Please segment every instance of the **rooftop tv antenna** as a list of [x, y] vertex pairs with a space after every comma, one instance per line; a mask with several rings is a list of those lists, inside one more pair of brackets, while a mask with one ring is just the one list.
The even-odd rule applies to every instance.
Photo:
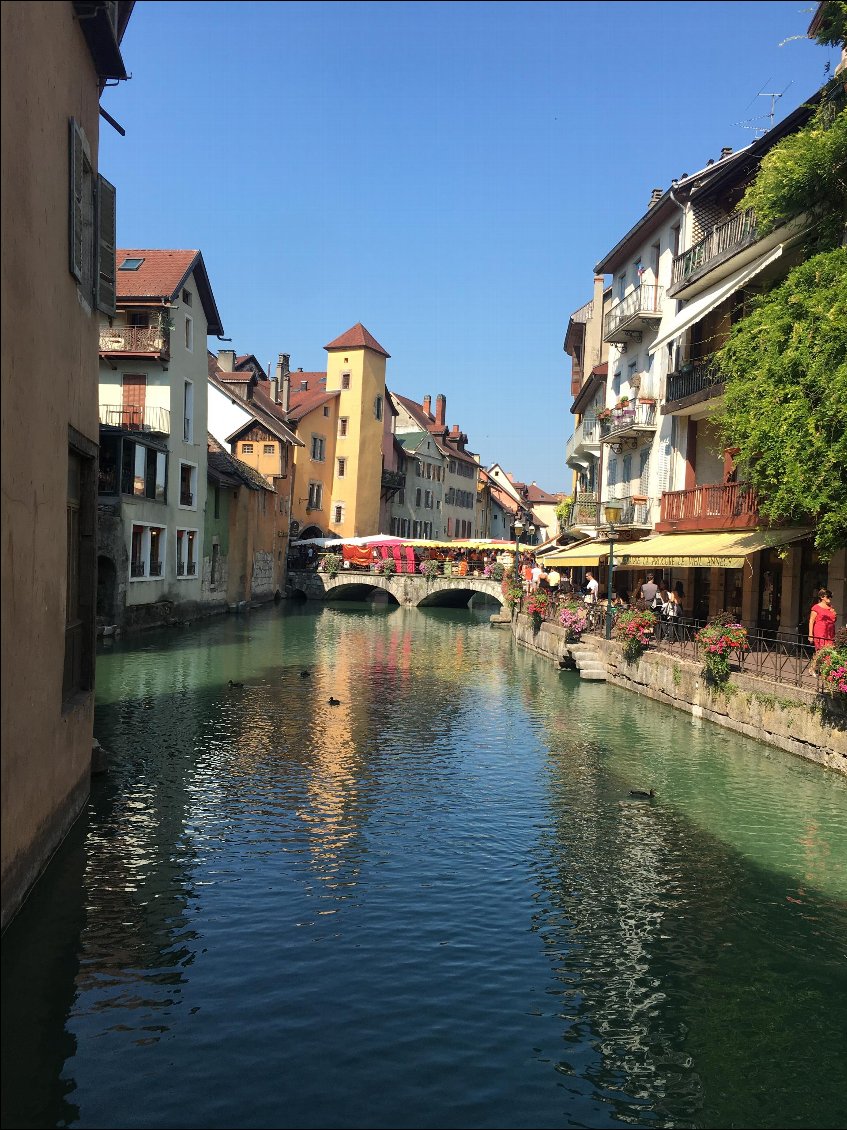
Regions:
[[[765, 97], [771, 99], [770, 108], [766, 114], [737, 123], [743, 128], [754, 130], [757, 139], [773, 128], [774, 123], [776, 103], [793, 83], [789, 82], [782, 92], [758, 92], [756, 97]], [[755, 124], [764, 120], [768, 120], [768, 126]]]

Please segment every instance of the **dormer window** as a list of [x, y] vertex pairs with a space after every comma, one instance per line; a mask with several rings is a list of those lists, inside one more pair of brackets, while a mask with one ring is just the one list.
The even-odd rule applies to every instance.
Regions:
[[308, 381], [302, 380], [300, 383], [300, 391], [307, 391], [309, 386]]
[[138, 270], [144, 261], [144, 257], [140, 258], [126, 257], [117, 269], [122, 270], [131, 271]]

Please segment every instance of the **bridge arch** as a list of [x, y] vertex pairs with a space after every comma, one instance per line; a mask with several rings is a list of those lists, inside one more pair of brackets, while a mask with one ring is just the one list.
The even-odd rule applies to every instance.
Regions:
[[429, 580], [424, 577], [410, 574], [402, 574], [386, 577], [376, 574], [343, 571], [332, 579], [326, 574], [312, 571], [292, 570], [289, 574], [289, 591], [301, 593], [312, 599], [366, 600], [376, 591], [382, 591], [397, 603], [406, 607], [428, 607], [432, 606], [465, 607], [476, 597], [485, 596], [503, 607], [504, 599], [499, 582], [480, 577], [437, 577]]

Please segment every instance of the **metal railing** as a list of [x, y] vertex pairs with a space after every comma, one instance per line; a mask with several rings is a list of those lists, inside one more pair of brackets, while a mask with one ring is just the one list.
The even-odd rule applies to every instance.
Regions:
[[193, 506], [194, 502], [194, 495], [189, 491], [180, 490], [180, 505], [185, 506]]
[[122, 405], [99, 405], [99, 421], [101, 425], [132, 431], [137, 431], [167, 435], [170, 435], [170, 411], [164, 408], [144, 405], [120, 404]]
[[604, 317], [604, 338], [609, 339], [609, 335], [614, 333], [632, 319], [644, 314], [657, 315], [661, 314], [664, 291], [663, 287], [653, 284], [641, 284], [616, 303]]
[[160, 355], [168, 355], [170, 341], [169, 332], [159, 327], [122, 326], [100, 327], [99, 340], [99, 352], [117, 352], [148, 353]]
[[668, 374], [666, 388], [666, 401], [670, 402], [684, 399], [706, 389], [724, 382], [724, 377], [712, 356], [706, 359], [683, 363], [678, 370]]
[[753, 486], [745, 481], [726, 484], [712, 484], [699, 486], [686, 490], [662, 493], [660, 518], [661, 522], [690, 522], [694, 523], [725, 520], [728, 525], [734, 520], [743, 520], [758, 517], [758, 494]]
[[752, 209], [748, 209], [743, 212], [735, 214], [715, 225], [707, 235], [686, 251], [675, 257], [672, 266], [672, 286], [676, 286], [687, 279], [712, 260], [730, 251], [734, 252], [756, 241], [757, 237], [756, 218]]
[[150, 577], [157, 576], [157, 577], [162, 575], [162, 561], [151, 561], [150, 566]]
[[624, 433], [636, 428], [656, 428], [657, 407], [655, 403], [636, 402], [636, 404], [623, 408], [614, 408], [610, 416], [600, 421], [600, 433], [603, 440], [620, 433]]
[[131, 577], [144, 577], [146, 574], [145, 561], [131, 561], [130, 573]]
[[601, 523], [600, 514], [600, 504], [596, 493], [586, 492], [577, 494], [571, 505], [567, 521], [567, 527], [582, 526], [598, 527]]

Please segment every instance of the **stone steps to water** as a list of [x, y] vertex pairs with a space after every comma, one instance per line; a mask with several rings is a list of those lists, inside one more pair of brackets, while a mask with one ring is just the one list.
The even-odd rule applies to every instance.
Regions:
[[582, 642], [571, 645], [570, 652], [579, 671], [581, 679], [588, 681], [606, 681], [607, 673], [607, 667], [603, 657], [596, 652], [590, 645]]

